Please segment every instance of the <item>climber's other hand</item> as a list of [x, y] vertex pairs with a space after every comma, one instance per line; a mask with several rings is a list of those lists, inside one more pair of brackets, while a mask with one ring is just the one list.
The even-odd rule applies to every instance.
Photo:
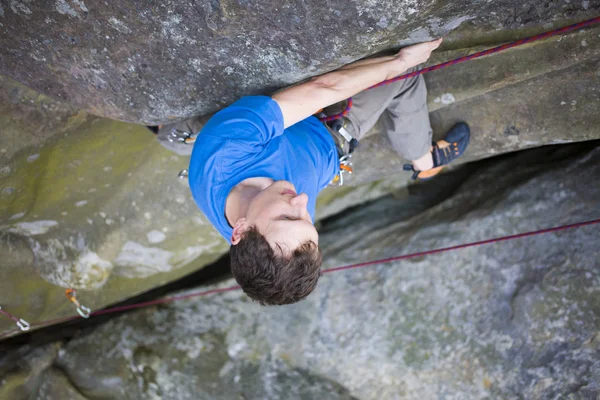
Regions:
[[396, 57], [404, 63], [407, 70], [427, 61], [433, 51], [439, 47], [443, 40], [442, 38], [436, 40], [417, 44], [406, 47], [400, 50]]

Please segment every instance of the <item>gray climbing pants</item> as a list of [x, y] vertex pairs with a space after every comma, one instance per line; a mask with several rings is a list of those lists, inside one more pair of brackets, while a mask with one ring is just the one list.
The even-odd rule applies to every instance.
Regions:
[[386, 135], [395, 151], [410, 161], [421, 158], [431, 150], [432, 134], [427, 105], [427, 92], [423, 76], [419, 76], [403, 80], [376, 88], [364, 91], [353, 97], [353, 105], [347, 117], [350, 123], [345, 126], [349, 133], [359, 141], [378, 123], [380, 131]]

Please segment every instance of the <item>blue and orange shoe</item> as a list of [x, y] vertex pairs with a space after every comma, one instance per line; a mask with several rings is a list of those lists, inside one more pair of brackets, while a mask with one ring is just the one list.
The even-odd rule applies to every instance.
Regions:
[[413, 171], [412, 179], [430, 179], [437, 174], [448, 164], [462, 155], [468, 146], [470, 139], [470, 130], [468, 125], [464, 122], [460, 122], [450, 129], [445, 138], [436, 142], [432, 143], [432, 147], [431, 151], [433, 160], [433, 168], [428, 170], [420, 171], [415, 170], [412, 164], [405, 164], [403, 169], [409, 171]]

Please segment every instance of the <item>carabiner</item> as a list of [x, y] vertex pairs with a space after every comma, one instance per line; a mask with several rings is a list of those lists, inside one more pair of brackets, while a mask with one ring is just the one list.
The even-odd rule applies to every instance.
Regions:
[[30, 328], [30, 324], [26, 321], [22, 319], [17, 317], [10, 313], [4, 310], [3, 311], [1, 305], [0, 308], [0, 313], [4, 315], [16, 323], [16, 324], [20, 329], [22, 331], [28, 331]]
[[195, 142], [195, 138], [193, 134], [193, 133], [185, 131], [180, 130], [176, 128], [173, 128], [167, 137], [168, 141], [171, 142], [181, 142], [185, 144], [191, 144]]
[[22, 330], [20, 331], [28, 331], [30, 328], [30, 324], [24, 320], [22, 319], [18, 319], [20, 320], [16, 321], [16, 325]]
[[70, 288], [66, 289], [65, 293], [67, 297], [70, 301], [74, 303], [77, 308], [77, 311], [81, 317], [86, 318], [86, 319], [90, 317], [91, 313], [91, 309], [83, 305], [77, 300], [76, 296], [76, 292], [74, 289]]
[[187, 169], [183, 169], [185, 170], [181, 170], [178, 174], [178, 178], [180, 179], [184, 179], [188, 178], [189, 172]]

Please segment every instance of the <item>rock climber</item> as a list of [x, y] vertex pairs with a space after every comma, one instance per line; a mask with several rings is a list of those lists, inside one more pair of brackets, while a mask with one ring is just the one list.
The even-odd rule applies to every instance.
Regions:
[[214, 115], [205, 125], [195, 141], [189, 168], [189, 184], [196, 203], [208, 219], [231, 245], [231, 268], [233, 275], [248, 296], [264, 305], [281, 305], [297, 302], [313, 291], [320, 275], [322, 260], [318, 233], [314, 225], [316, 196], [340, 173], [340, 158], [345, 152], [337, 146], [336, 132], [312, 115], [322, 109], [353, 96], [353, 106], [340, 125], [352, 138], [360, 140], [378, 121], [394, 150], [411, 162], [406, 169], [414, 171], [413, 178], [426, 179], [435, 175], [447, 164], [463, 154], [469, 142], [469, 127], [463, 122], [453, 127], [443, 139], [432, 144], [432, 133], [427, 109], [425, 84], [422, 75], [364, 91], [371, 86], [399, 75], [426, 61], [443, 40], [439, 39], [403, 48], [395, 55], [362, 60], [280, 91], [273, 95], [244, 97]]

